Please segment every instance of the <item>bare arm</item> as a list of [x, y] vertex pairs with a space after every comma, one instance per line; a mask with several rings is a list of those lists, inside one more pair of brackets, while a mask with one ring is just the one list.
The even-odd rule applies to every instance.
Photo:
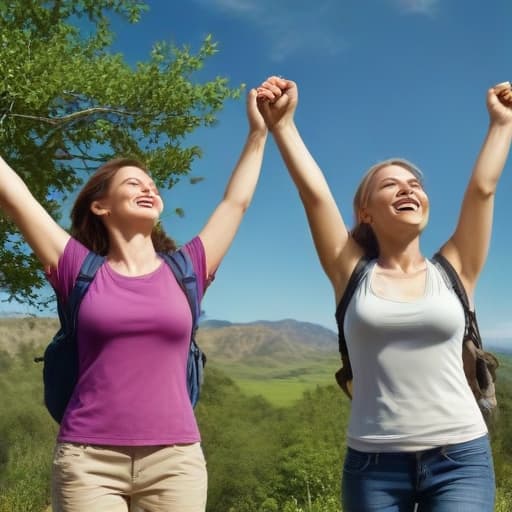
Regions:
[[272, 132], [283, 159], [297, 188], [306, 213], [314, 242], [322, 267], [339, 295], [340, 289], [345, 287], [346, 280], [357, 260], [362, 254], [362, 250], [351, 238], [325, 178], [321, 170], [305, 145], [295, 124], [293, 118], [298, 99], [297, 87], [294, 82], [271, 76], [258, 90], [259, 94], [268, 100], [262, 109], [267, 125]]
[[482, 147], [475, 164], [463, 201], [458, 224], [454, 233], [441, 251], [458, 271], [469, 293], [472, 294], [477, 280], [485, 262], [489, 247], [492, 229], [494, 202], [497, 184], [504, 168], [510, 148], [512, 137], [512, 94], [509, 87], [497, 86], [488, 90], [487, 97], [487, 105], [490, 117], [490, 125]]
[[57, 224], [33, 196], [23, 181], [9, 166], [0, 156], [0, 208], [14, 221], [24, 238], [44, 267], [56, 268], [61, 255], [69, 238], [69, 234]]
[[249, 122], [249, 134], [237, 164], [229, 180], [222, 200], [216, 208], [199, 235], [205, 248], [208, 275], [213, 273], [217, 268], [233, 240], [242, 220], [244, 214], [251, 202], [260, 173], [267, 134], [267, 129], [259, 111], [256, 100], [256, 92], [253, 88], [249, 93], [247, 99], [247, 111]]

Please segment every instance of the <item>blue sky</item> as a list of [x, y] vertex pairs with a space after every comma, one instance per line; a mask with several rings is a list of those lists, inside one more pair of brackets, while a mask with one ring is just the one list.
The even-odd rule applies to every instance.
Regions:
[[[197, 48], [210, 32], [219, 45], [219, 53], [208, 60], [200, 78], [210, 79], [218, 75], [229, 77], [231, 85], [255, 86], [274, 73], [297, 81], [301, 98], [295, 119], [309, 148], [324, 171], [347, 223], [352, 224], [351, 200], [363, 172], [376, 161], [393, 156], [405, 157], [422, 168], [433, 211], [421, 247], [429, 256], [453, 233], [463, 192], [487, 128], [486, 89], [494, 83], [512, 79], [512, 3], [508, 0], [496, 0], [485, 4], [479, 0], [319, 0], [314, 3], [297, 0], [189, 0], [185, 2], [151, 1], [150, 10], [136, 26], [115, 22], [115, 50], [123, 52], [129, 61], [145, 60], [153, 43], [164, 40]], [[240, 322], [293, 318], [335, 328], [333, 292], [317, 261], [301, 203], [271, 138], [269, 138], [259, 186], [247, 216], [203, 303], [206, 317]], [[187, 214], [183, 219], [170, 215], [163, 217], [167, 231], [181, 243], [197, 234], [221, 197], [248, 131], [243, 100], [227, 102], [216, 126], [196, 132], [186, 142], [201, 145], [205, 156], [193, 164], [193, 174], [207, 179], [193, 186], [184, 181], [164, 195], [169, 210], [182, 206]], [[494, 233], [490, 255], [477, 289], [476, 302], [482, 330], [491, 338], [512, 338], [512, 274], [506, 270], [510, 260], [509, 225], [512, 219], [512, 157], [498, 188]]]

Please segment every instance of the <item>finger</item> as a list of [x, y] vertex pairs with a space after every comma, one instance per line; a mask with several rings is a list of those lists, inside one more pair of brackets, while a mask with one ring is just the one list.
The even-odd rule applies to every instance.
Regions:
[[271, 112], [271, 103], [265, 98], [258, 98], [257, 103], [258, 108], [261, 113], [264, 117], [266, 119], [270, 116]]
[[257, 91], [254, 87], [249, 92], [247, 96], [247, 111], [250, 119], [256, 119], [256, 117], [260, 115], [260, 110], [259, 106], [260, 102]]
[[263, 99], [267, 101], [273, 101], [275, 100], [275, 96], [272, 91], [269, 90], [263, 87], [258, 87], [257, 90], [257, 95], [259, 99]]
[[280, 97], [282, 94], [282, 89], [272, 81], [266, 80], [262, 85], [267, 89], [271, 91], [276, 97]]
[[277, 83], [280, 82], [285, 82], [287, 81], [283, 76], [279, 75], [273, 75], [266, 79]]
[[247, 95], [246, 100], [247, 107], [249, 112], [255, 107], [257, 99], [257, 92], [254, 88], [250, 90], [249, 91]]
[[499, 96], [507, 96], [511, 94], [512, 94], [512, 89], [504, 89], [495, 94], [497, 94]]
[[251, 88], [253, 89], [250, 89], [247, 95], [247, 97], [248, 101], [253, 102], [255, 102], [258, 95], [256, 88]]
[[500, 93], [511, 90], [511, 83], [508, 81], [507, 81], [495, 85], [493, 89], [494, 89], [495, 94], [499, 95]]
[[499, 94], [498, 93], [498, 98], [507, 102], [508, 102], [512, 101], [512, 91], [506, 91]]
[[510, 107], [512, 107], [512, 94], [507, 94], [509, 95], [502, 95], [498, 96], [498, 100], [505, 106]]
[[285, 107], [289, 100], [289, 96], [285, 94], [282, 95], [282, 96], [276, 99], [273, 103], [273, 104], [276, 108], [280, 108]]
[[281, 76], [270, 76], [272, 77], [268, 77], [266, 81], [278, 87], [282, 90], [286, 90], [286, 89], [290, 88], [290, 84], [294, 84], [294, 83], [286, 79]]

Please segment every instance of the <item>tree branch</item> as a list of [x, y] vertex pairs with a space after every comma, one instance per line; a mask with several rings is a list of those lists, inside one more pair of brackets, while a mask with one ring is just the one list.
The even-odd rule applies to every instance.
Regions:
[[68, 152], [65, 157], [54, 156], [55, 160], [68, 160], [77, 159], [82, 160], [85, 164], [85, 160], [95, 162], [105, 162], [105, 158], [89, 156], [90, 155], [85, 155], [75, 154]]
[[125, 111], [124, 110], [107, 107], [91, 107], [91, 108], [69, 114], [64, 116], [51, 118], [47, 117], [24, 114], [20, 114], [9, 112], [4, 112], [4, 117], [14, 117], [32, 120], [46, 123], [55, 126], [59, 126], [96, 113], [113, 113], [127, 116], [131, 115], [136, 116], [141, 113]]
[[3, 122], [8, 115], [10, 115], [9, 113], [12, 109], [14, 106], [14, 99], [11, 103], [10, 107], [3, 112], [0, 118], [0, 127], [3, 123]]

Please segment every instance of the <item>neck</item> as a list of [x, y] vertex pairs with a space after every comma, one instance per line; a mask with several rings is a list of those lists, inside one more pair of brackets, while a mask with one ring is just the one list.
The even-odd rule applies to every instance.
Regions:
[[387, 240], [383, 242], [379, 241], [379, 252], [378, 263], [381, 268], [388, 269], [393, 269], [400, 270], [404, 272], [413, 272], [424, 266], [425, 259], [421, 252], [420, 248], [419, 237], [417, 236], [411, 240]]
[[106, 256], [107, 260], [111, 266], [122, 273], [132, 275], [139, 275], [153, 271], [160, 263], [159, 259], [152, 242], [151, 234], [137, 234], [129, 236], [124, 235], [118, 232], [110, 232], [109, 250]]

